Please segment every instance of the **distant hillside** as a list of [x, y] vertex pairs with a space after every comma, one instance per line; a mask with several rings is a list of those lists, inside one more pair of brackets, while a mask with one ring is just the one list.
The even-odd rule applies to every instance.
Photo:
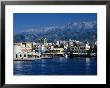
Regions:
[[74, 40], [87, 41], [85, 40], [90, 41], [96, 41], [97, 37], [97, 23], [94, 21], [85, 21], [81, 22], [73, 22], [65, 24], [62, 26], [52, 26], [46, 27], [39, 29], [28, 29], [25, 31], [18, 34], [14, 34], [14, 42], [37, 42], [40, 40], [38, 39], [44, 38], [44, 37], [48, 39], [48, 41], [52, 41], [51, 42], [55, 40], [67, 40], [72, 39]]

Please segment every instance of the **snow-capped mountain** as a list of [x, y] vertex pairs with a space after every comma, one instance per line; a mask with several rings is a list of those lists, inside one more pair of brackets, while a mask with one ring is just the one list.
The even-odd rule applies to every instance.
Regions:
[[37, 29], [32, 29], [34, 28], [28, 29], [20, 33], [16, 34], [14, 34], [14, 42], [28, 42], [26, 41], [30, 42], [31, 41], [38, 42], [39, 40], [40, 39], [44, 37], [48, 39], [48, 41], [61, 40], [67, 40], [72, 39], [74, 40], [87, 41], [85, 40], [90, 41], [96, 41], [97, 39], [97, 25], [96, 21], [84, 21], [80, 22], [70, 22], [60, 26], [54, 25], [52, 25], [50, 26]]

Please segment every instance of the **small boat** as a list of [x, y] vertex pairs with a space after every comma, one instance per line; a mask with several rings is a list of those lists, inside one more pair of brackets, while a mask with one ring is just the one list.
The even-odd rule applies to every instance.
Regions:
[[96, 53], [90, 53], [91, 56], [96, 56]]
[[69, 55], [65, 54], [65, 58], [68, 58], [68, 56]]

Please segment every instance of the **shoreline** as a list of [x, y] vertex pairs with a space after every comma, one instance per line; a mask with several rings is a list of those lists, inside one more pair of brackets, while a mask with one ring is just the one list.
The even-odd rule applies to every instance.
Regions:
[[[14, 61], [31, 61], [43, 59], [49, 59], [58, 58], [60, 57], [43, 57], [39, 58], [27, 58], [19, 59], [21, 58], [17, 59], [12, 60]], [[98, 57], [96, 56], [75, 56], [71, 57], [72, 58], [77, 57], [85, 57], [89, 58], [94, 57]], [[67, 57], [63, 57], [61, 58], [68, 59], [70, 58], [70, 57], [65, 58]]]

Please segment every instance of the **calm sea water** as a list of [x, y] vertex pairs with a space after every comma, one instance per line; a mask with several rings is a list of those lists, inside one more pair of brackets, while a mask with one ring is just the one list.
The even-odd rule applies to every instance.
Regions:
[[63, 58], [59, 58], [45, 59], [40, 59], [32, 61], [14, 61], [14, 75], [97, 75], [97, 61], [96, 57], [89, 57], [91, 58], [85, 57], [79, 57], [69, 58], [65, 58], [61, 57]]

